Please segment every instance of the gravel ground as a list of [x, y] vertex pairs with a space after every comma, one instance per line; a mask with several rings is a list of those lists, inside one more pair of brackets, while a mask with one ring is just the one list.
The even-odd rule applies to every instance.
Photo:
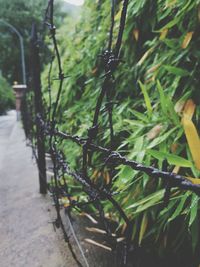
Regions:
[[0, 267], [73, 267], [77, 266], [60, 231], [54, 232], [52, 224], [48, 222], [52, 221], [53, 213], [48, 196], [44, 197], [39, 194], [39, 190], [38, 175], [36, 166], [31, 158], [31, 149], [26, 146], [25, 137], [20, 122], [16, 122], [16, 113], [13, 111], [4, 116], [0, 116], [0, 219]]

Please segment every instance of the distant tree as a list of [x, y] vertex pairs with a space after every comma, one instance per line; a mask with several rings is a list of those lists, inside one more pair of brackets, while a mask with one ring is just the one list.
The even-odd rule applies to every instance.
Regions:
[[4, 114], [6, 111], [12, 108], [14, 108], [14, 96], [12, 90], [12, 89], [4, 78], [3, 78], [0, 73], [0, 115]]
[[[35, 22], [38, 28], [41, 29], [44, 16], [48, 1], [42, 0], [6, 0], [0, 0], [0, 18], [5, 21], [13, 25], [21, 33], [24, 38], [25, 54], [26, 59], [28, 56], [30, 34], [32, 22]], [[2, 75], [11, 83], [15, 80], [21, 82], [21, 76], [22, 78], [21, 70], [20, 53], [19, 44], [19, 40], [15, 33], [7, 27], [4, 24], [0, 23], [0, 68], [2, 71]], [[57, 24], [61, 24], [63, 18], [65, 14], [61, 12], [61, 1], [56, 1], [57, 3], [55, 13], [57, 13]]]

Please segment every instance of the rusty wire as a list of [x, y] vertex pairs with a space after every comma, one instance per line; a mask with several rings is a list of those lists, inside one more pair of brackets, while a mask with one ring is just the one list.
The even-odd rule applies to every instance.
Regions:
[[[132, 223], [124, 211], [114, 197], [115, 193], [112, 189], [112, 171], [116, 166], [125, 165], [135, 170], [146, 173], [150, 177], [157, 179], [163, 179], [166, 183], [166, 190], [164, 198], [165, 205], [169, 200], [171, 187], [177, 187], [183, 190], [189, 190], [200, 196], [200, 185], [195, 185], [184, 177], [167, 171], [167, 167], [165, 165], [162, 171], [151, 166], [146, 166], [133, 160], [129, 160], [118, 152], [114, 150], [114, 135], [112, 119], [113, 105], [110, 99], [110, 89], [114, 90], [114, 77], [113, 75], [121, 61], [120, 58], [120, 53], [125, 25], [128, 5], [129, 0], [124, 0], [121, 14], [120, 25], [116, 44], [113, 46], [114, 12], [115, 14], [115, 1], [111, 0], [111, 23], [107, 49], [101, 55], [104, 65], [105, 74], [101, 89], [98, 97], [94, 113], [92, 125], [88, 130], [87, 136], [83, 138], [59, 131], [56, 119], [61, 95], [63, 88], [63, 82], [65, 78], [58, 45], [56, 37], [56, 28], [54, 24], [54, 0], [49, 0], [48, 6], [45, 15], [45, 23], [48, 27], [53, 45], [54, 49], [54, 53], [51, 60], [48, 75], [48, 82], [49, 104], [47, 108], [48, 114], [46, 121], [43, 116], [38, 116], [38, 120], [48, 143], [48, 151], [51, 156], [53, 164], [54, 180], [54, 185], [53, 194], [56, 206], [57, 216], [56, 224], [63, 226], [60, 214], [60, 208], [59, 197], [66, 196], [69, 198], [70, 206], [69, 212], [73, 208], [81, 208], [82, 204], [87, 205], [87, 203], [83, 203], [71, 201], [71, 197], [68, 191], [67, 181], [64, 187], [59, 182], [60, 178], [66, 174], [70, 176], [80, 184], [82, 185], [82, 190], [88, 195], [89, 199], [88, 204], [93, 204], [99, 213], [99, 219], [107, 232], [108, 240], [113, 249], [116, 247], [116, 240], [111, 234], [111, 230], [105, 217], [102, 201], [108, 200], [118, 212], [119, 216], [123, 219], [127, 226], [125, 234], [125, 239], [123, 243], [123, 257], [121, 266], [126, 266], [128, 261], [127, 257], [131, 241]], [[101, 152], [105, 159], [104, 166], [109, 166], [111, 177], [110, 186], [101, 187], [93, 183], [88, 174], [88, 169], [94, 152]], [[67, 156], [58, 148], [58, 140], [70, 140], [78, 145], [82, 148], [82, 168], [81, 172], [72, 171], [67, 161]], [[100, 146], [94, 143], [97, 138], [98, 132], [100, 111], [105, 97], [107, 101], [107, 111], [110, 133], [110, 144], [109, 148]], [[55, 103], [52, 103], [51, 88], [51, 73], [53, 61], [57, 60], [58, 72], [58, 77], [59, 83]]]

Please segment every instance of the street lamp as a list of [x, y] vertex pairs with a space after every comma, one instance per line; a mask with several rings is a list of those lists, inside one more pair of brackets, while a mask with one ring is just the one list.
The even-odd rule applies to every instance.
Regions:
[[26, 89], [26, 77], [25, 64], [24, 49], [23, 38], [21, 34], [19, 32], [14, 26], [7, 22], [1, 19], [0, 18], [0, 23], [1, 23], [8, 27], [17, 34], [18, 38], [19, 36], [21, 54], [21, 58], [22, 76], [22, 80], [23, 84], [15, 84], [13, 85], [13, 89], [15, 94], [16, 102], [16, 106], [17, 120], [20, 120], [21, 100], [22, 102], [23, 95]]
[[22, 75], [22, 80], [24, 85], [26, 85], [26, 77], [25, 64], [24, 49], [23, 38], [21, 34], [19, 32], [14, 26], [7, 22], [1, 19], [0, 18], [0, 23], [4, 24], [5, 25], [11, 29], [16, 33], [19, 38], [20, 44], [21, 55], [21, 59]]

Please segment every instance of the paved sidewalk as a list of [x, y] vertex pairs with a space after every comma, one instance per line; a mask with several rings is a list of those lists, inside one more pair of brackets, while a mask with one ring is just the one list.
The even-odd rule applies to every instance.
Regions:
[[20, 122], [16, 122], [16, 113], [13, 111], [6, 116], [0, 116], [0, 267], [73, 267], [77, 266], [66, 243], [64, 242], [62, 233], [60, 231], [54, 232], [52, 224], [47, 223], [52, 220], [51, 208], [48, 197], [41, 196], [39, 193], [38, 175], [36, 166], [31, 158], [31, 149], [26, 146], [25, 138], [22, 127]]

